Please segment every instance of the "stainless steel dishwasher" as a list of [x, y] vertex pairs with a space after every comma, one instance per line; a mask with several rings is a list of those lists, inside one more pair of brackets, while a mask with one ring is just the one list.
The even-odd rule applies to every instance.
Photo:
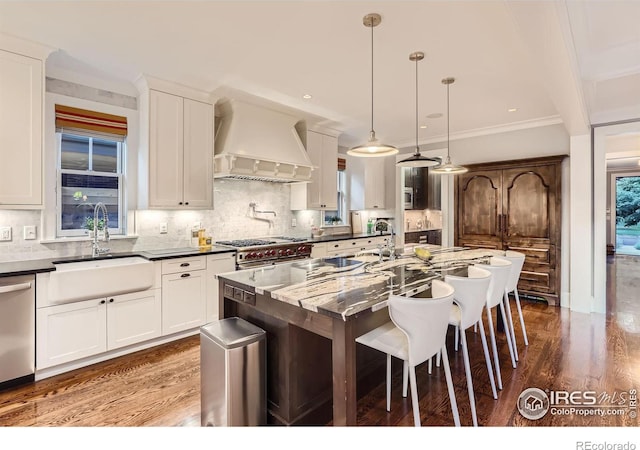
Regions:
[[35, 275], [24, 275], [22, 276], [0, 277], [0, 389], [34, 380], [35, 366]]

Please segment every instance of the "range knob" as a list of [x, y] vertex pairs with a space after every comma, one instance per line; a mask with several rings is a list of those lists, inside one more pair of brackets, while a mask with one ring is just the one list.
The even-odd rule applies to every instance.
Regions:
[[269, 256], [274, 256], [276, 255], [276, 251], [272, 249], [273, 250], [270, 250], [266, 253], [268, 257]]
[[292, 249], [287, 249], [286, 251], [286, 255], [289, 256], [293, 255], [294, 253]]
[[279, 249], [281, 250], [278, 250], [278, 254], [279, 256], [283, 256], [285, 255], [285, 251], [283, 249]]
[[259, 258], [263, 258], [263, 256], [264, 256], [262, 252], [261, 252], [257, 254], [258, 259]]

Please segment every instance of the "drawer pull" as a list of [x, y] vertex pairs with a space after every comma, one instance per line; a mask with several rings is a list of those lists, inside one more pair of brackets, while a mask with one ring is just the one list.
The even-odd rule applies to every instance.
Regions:
[[190, 277], [190, 273], [185, 273], [181, 275], [181, 279], [182, 278]]
[[180, 267], [189, 267], [190, 265], [190, 263], [186, 262], [184, 262], [180, 264]]
[[106, 302], [106, 300], [102, 300], [101, 299], [100, 304], [105, 304]]

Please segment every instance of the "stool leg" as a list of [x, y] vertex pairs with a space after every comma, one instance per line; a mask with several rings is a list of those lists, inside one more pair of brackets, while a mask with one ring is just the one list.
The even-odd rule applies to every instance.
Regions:
[[495, 382], [491, 360], [489, 353], [488, 348], [484, 326], [482, 321], [482, 317], [480, 317], [480, 321], [475, 324], [479, 324], [481, 338], [484, 352], [485, 360], [490, 380], [493, 397], [497, 401], [497, 395]]
[[454, 345], [455, 351], [458, 351], [459, 347], [459, 341], [460, 331], [459, 326], [456, 325], [454, 331]]
[[463, 356], [466, 376], [468, 392], [470, 403], [472, 416], [473, 426], [477, 427], [478, 425], [474, 392], [471, 372], [468, 354], [468, 350], [465, 330], [461, 330], [461, 336]]
[[513, 345], [513, 350], [516, 362], [519, 360], [518, 355], [515, 336], [515, 331], [513, 323], [512, 315], [508, 293], [505, 292], [504, 298], [504, 302], [507, 313], [509, 325], [510, 327], [511, 337]]
[[386, 408], [388, 412], [390, 411], [391, 395], [391, 360], [392, 356], [389, 354], [387, 354], [386, 375]]
[[416, 379], [415, 366], [411, 366], [409, 371], [411, 390], [412, 404], [414, 419], [414, 423], [416, 427], [420, 427], [421, 425], [419, 407], [418, 397], [417, 392], [417, 384]]
[[437, 355], [436, 356], [436, 366], [439, 367], [440, 367], [441, 355], [441, 351], [438, 351]]
[[496, 374], [498, 389], [502, 390], [503, 388], [500, 369], [495, 333], [494, 329], [493, 320], [490, 308], [487, 308], [488, 323], [489, 327], [493, 354], [495, 367], [496, 369]]
[[517, 289], [516, 288], [514, 292], [515, 296], [516, 304], [518, 312], [522, 330], [524, 339], [525, 346], [528, 346], [528, 339], [525, 325], [524, 321], [520, 302], [519, 298], [519, 294]]
[[429, 358], [428, 363], [428, 374], [432, 374], [432, 361], [433, 357], [431, 358]]
[[444, 346], [439, 353], [443, 356], [442, 357], [447, 385], [448, 392], [455, 426], [460, 426], [459, 411], [458, 413], [457, 402], [455, 396], [451, 374], [448, 356], [446, 346]]
[[408, 384], [408, 379], [409, 375], [408, 370], [408, 362], [404, 360], [403, 365], [403, 383], [402, 394], [403, 398], [407, 398]]
[[511, 338], [511, 334], [509, 328], [505, 311], [504, 303], [500, 301], [499, 307], [500, 307], [503, 323], [504, 330], [510, 354], [513, 368], [517, 367], [514, 353], [513, 348], [513, 343]]

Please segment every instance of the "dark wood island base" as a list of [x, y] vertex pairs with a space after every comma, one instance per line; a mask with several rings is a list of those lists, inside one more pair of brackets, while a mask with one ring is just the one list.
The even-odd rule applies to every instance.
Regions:
[[384, 381], [385, 355], [361, 346], [356, 353], [355, 337], [389, 320], [387, 308], [346, 320], [332, 317], [274, 300], [267, 295], [254, 294], [244, 290], [244, 286], [220, 280], [220, 318], [240, 317], [267, 331], [267, 416], [269, 425], [325, 425], [332, 422], [336, 425], [356, 425], [357, 399]]

